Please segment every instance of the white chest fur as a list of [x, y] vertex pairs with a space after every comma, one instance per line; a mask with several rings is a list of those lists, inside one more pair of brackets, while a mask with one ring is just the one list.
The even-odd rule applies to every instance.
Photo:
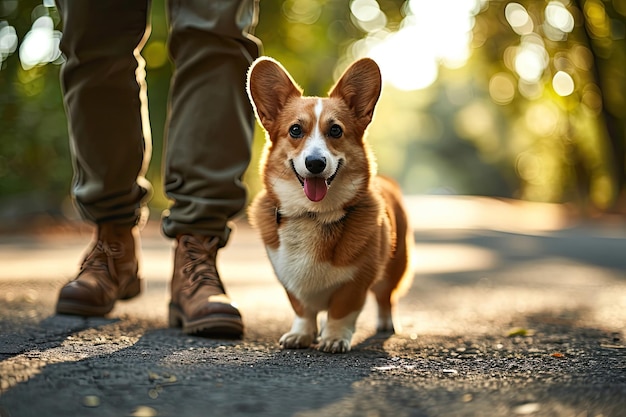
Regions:
[[353, 279], [357, 267], [348, 266], [338, 267], [325, 260], [319, 258], [317, 254], [321, 245], [325, 244], [323, 237], [314, 230], [314, 220], [306, 218], [300, 219], [291, 219], [279, 229], [280, 246], [276, 249], [268, 249], [268, 255], [279, 280], [287, 290], [309, 309], [316, 311], [327, 310], [330, 295], [341, 285]]

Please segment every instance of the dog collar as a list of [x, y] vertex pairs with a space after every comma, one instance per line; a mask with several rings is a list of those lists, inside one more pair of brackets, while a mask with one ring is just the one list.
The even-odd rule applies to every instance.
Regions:
[[[336, 220], [329, 222], [324, 222], [324, 224], [331, 224], [340, 222], [344, 220], [348, 215], [351, 212], [355, 209], [355, 206], [351, 206], [344, 209], [344, 213], [341, 217]], [[279, 207], [277, 205], [274, 209], [274, 214], [276, 225], [280, 225], [284, 216], [281, 212]], [[315, 212], [306, 212], [306, 214], [300, 217], [307, 217], [311, 219], [319, 219], [319, 214]]]

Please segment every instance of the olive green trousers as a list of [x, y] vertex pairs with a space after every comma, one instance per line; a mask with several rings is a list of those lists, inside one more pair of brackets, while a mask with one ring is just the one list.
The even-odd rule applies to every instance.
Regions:
[[[171, 82], [163, 168], [165, 193], [173, 202], [163, 216], [162, 227], [165, 235], [171, 237], [189, 233], [216, 236], [225, 244], [228, 238], [228, 221], [245, 207], [246, 193], [241, 178], [249, 163], [254, 126], [253, 112], [245, 91], [246, 70], [260, 52], [260, 42], [251, 35], [258, 16], [258, 0], [170, 0], [168, 4], [169, 30], [168, 48], [175, 69]], [[147, 105], [144, 62], [140, 54], [149, 34], [150, 0], [58, 0], [57, 4], [64, 23], [61, 45], [66, 61], [61, 71], [61, 81], [68, 122], [74, 173], [72, 194], [82, 218], [94, 222], [136, 223], [152, 188], [144, 177], [150, 160], [151, 144]]]

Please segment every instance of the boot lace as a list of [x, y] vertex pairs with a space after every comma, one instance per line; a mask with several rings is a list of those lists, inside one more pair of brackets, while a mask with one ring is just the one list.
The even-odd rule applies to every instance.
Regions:
[[87, 270], [102, 270], [108, 272], [111, 277], [115, 279], [117, 278], [117, 272], [115, 266], [115, 259], [120, 258], [123, 254], [123, 249], [121, 244], [117, 243], [110, 243], [99, 240], [87, 257], [86, 257], [81, 266], [81, 272]]
[[190, 237], [186, 237], [180, 240], [185, 250], [185, 262], [183, 266], [183, 272], [189, 277], [191, 282], [197, 286], [204, 285], [218, 286], [223, 291], [222, 284], [216, 266], [216, 258], [219, 240], [217, 237], [201, 239]]

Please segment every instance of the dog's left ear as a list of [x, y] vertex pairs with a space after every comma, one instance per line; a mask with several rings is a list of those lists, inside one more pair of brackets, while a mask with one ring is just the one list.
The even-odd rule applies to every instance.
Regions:
[[381, 93], [382, 83], [380, 70], [376, 62], [368, 58], [363, 58], [353, 63], [344, 73], [329, 93], [329, 97], [342, 99], [354, 113], [358, 119], [364, 119], [367, 125], [371, 122], [375, 106]]

